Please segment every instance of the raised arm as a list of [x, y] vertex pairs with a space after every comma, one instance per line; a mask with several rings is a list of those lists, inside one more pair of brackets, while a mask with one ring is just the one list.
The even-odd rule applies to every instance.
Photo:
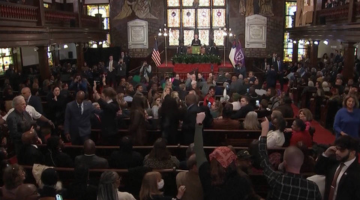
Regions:
[[194, 149], [196, 157], [197, 165], [198, 166], [200, 167], [203, 163], [207, 162], [206, 156], [204, 151], [203, 148], [203, 132], [202, 134], [203, 127], [202, 123], [205, 118], [205, 113], [203, 112], [199, 113], [198, 112], [196, 119], [195, 131], [194, 142]]
[[271, 186], [274, 181], [276, 181], [276, 179], [279, 174], [273, 170], [269, 161], [267, 153], [267, 134], [269, 130], [269, 122], [267, 118], [265, 116], [265, 121], [264, 121], [261, 123], [262, 131], [260, 140], [259, 145], [259, 154], [261, 158], [261, 166], [262, 166], [264, 170], [263, 172], [265, 176], [267, 179], [269, 185]]

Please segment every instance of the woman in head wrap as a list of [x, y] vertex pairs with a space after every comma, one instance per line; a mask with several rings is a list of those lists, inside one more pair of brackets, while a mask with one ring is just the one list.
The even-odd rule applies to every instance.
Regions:
[[211, 200], [216, 200], [220, 199], [225, 200], [239, 199], [244, 199], [253, 193], [251, 186], [246, 177], [243, 177], [238, 174], [235, 162], [237, 158], [235, 154], [230, 148], [226, 147], [218, 147], [209, 155], [210, 163], [207, 159], [205, 153], [203, 149], [203, 136], [202, 132], [203, 126], [202, 124], [205, 117], [205, 113], [198, 113], [196, 120], [196, 126], [194, 142], [195, 145], [194, 148], [196, 156], [197, 165], [199, 172], [199, 176], [203, 187], [204, 199]]

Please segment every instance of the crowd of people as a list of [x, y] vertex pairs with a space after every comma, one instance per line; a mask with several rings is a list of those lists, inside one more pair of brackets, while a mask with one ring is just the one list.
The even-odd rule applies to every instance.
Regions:
[[[115, 62], [111, 55], [108, 62], [91, 68], [85, 65], [79, 74], [71, 64], [52, 68], [52, 78], [44, 80], [41, 88], [37, 78], [26, 80], [20, 84], [12, 79], [19, 75], [9, 68], [3, 89], [4, 100], [11, 100], [13, 107], [0, 121], [8, 126], [9, 134], [2, 134], [2, 145], [8, 147], [16, 156], [18, 164], [11, 164], [5, 147], [1, 149], [3, 176], [2, 199], [37, 199], [41, 197], [61, 197], [74, 199], [129, 200], [137, 198], [141, 200], [160, 199], [261, 199], [253, 189], [250, 176], [261, 169], [269, 186], [268, 199], [360, 199], [358, 184], [360, 166], [357, 161], [360, 114], [358, 108], [357, 79], [349, 80], [347, 85], [342, 83], [342, 58], [339, 53], [332, 59], [322, 59], [324, 67], [310, 68], [307, 62], [284, 64], [275, 53], [272, 58], [265, 61], [266, 79], [264, 84], [252, 71], [246, 72], [245, 66], [237, 65], [233, 73], [205, 74], [196, 71], [188, 73], [183, 81], [179, 75], [159, 77], [151, 71], [151, 66], [144, 61], [138, 76], [126, 76], [126, 58]], [[290, 90], [282, 91], [286, 80], [290, 87], [305, 86], [304, 90], [312, 91], [316, 81], [315, 94], [344, 105], [333, 115], [336, 140], [332, 147], [315, 144], [313, 140], [315, 131], [310, 122], [315, 118], [309, 109], [303, 108], [297, 113], [293, 112]], [[207, 157], [203, 147], [209, 139], [204, 129], [261, 131], [261, 137], [249, 146], [248, 150], [237, 151], [231, 146], [218, 146]], [[137, 191], [119, 191], [122, 179], [115, 171], [104, 171], [96, 184], [91, 181], [89, 169], [145, 169]], [[175, 169], [188, 170], [177, 174], [176, 179], [177, 194], [163, 194], [166, 177], [152, 169]], [[57, 170], [50, 167], [74, 168], [75, 178], [70, 185], [62, 186]], [[167, 144], [189, 145], [185, 160], [179, 159], [168, 150]], [[78, 155], [74, 158], [64, 151], [64, 142], [73, 145], [83, 145], [83, 155]], [[121, 146], [112, 152], [110, 156], [97, 155], [96, 145]], [[143, 155], [133, 149], [135, 145], [154, 145], [149, 154]], [[28, 175], [22, 166], [32, 166], [32, 173], [37, 185], [25, 184]], [[150, 130], [160, 130], [162, 136], [153, 143], [149, 144]], [[286, 147], [284, 155], [275, 152], [268, 155], [268, 150]], [[305, 172], [318, 173], [306, 179], [300, 175]], [[128, 135], [120, 138], [119, 129], [128, 130]], [[94, 137], [91, 129], [100, 129], [100, 134]], [[12, 90], [16, 87], [21, 91], [17, 96]], [[46, 152], [41, 151], [41, 144], [46, 144]], [[280, 89], [276, 89], [276, 82], [280, 82]], [[314, 147], [311, 155], [308, 147]], [[290, 124], [289, 119], [296, 117]], [[331, 94], [325, 92], [338, 91]], [[63, 78], [71, 77], [68, 81]]]

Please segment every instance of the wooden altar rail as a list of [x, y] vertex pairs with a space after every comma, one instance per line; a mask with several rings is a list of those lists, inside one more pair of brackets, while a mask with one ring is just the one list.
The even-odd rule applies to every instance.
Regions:
[[[40, 15], [39, 8], [35, 6], [21, 5], [12, 3], [0, 2], [0, 18], [1, 24], [5, 24], [5, 21], [11, 21], [12, 25], [21, 26], [21, 25], [28, 26], [37, 26], [38, 22], [40, 18], [39, 15]], [[50, 9], [44, 8], [45, 25], [54, 25], [62, 27], [79, 27], [79, 18], [77, 13], [71, 12], [58, 11]], [[101, 27], [102, 22], [103, 18], [94, 17], [92, 16], [82, 15], [81, 18], [82, 27], [91, 28], [96, 28]], [[13, 23], [14, 20], [20, 23]], [[30, 22], [26, 24], [23, 22]]]

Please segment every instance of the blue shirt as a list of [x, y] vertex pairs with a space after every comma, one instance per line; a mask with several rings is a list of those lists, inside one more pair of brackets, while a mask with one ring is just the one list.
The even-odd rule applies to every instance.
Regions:
[[334, 122], [334, 129], [336, 134], [336, 138], [340, 137], [340, 132], [342, 131], [352, 137], [356, 138], [360, 138], [359, 136], [360, 118], [360, 110], [356, 108], [352, 112], [348, 112], [346, 108], [341, 108], [336, 114]]

